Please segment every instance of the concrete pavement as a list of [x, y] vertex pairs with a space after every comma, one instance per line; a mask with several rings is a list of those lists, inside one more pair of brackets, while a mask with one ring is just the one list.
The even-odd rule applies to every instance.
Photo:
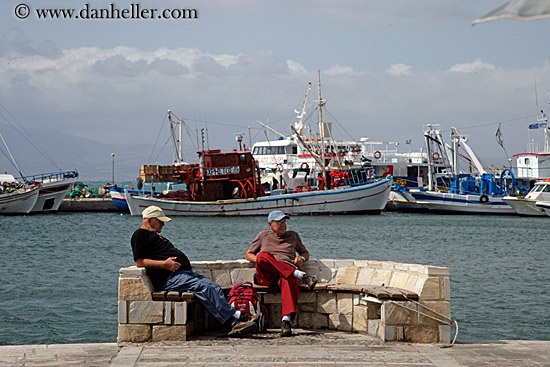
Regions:
[[396, 366], [404, 367], [413, 366], [455, 367], [460, 366], [550, 366], [550, 341], [485, 341], [457, 344], [446, 348], [439, 345], [415, 344], [398, 342], [386, 343], [366, 335], [353, 333], [295, 329], [292, 338], [280, 338], [277, 330], [270, 330], [266, 333], [240, 339], [231, 339], [215, 334], [198, 337], [186, 342], [135, 344], [118, 345], [114, 343], [46, 345], [0, 346], [0, 366], [110, 366], [114, 367], [141, 366], [145, 367], [160, 366]]

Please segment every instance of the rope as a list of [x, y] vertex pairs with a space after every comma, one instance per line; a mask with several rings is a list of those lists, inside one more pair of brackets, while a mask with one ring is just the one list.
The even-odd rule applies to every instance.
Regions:
[[436, 321], [440, 323], [450, 325], [454, 322], [456, 328], [455, 335], [453, 339], [450, 344], [446, 344], [441, 346], [443, 348], [447, 348], [453, 346], [457, 338], [459, 329], [458, 326], [458, 322], [434, 310], [423, 304], [409, 298], [408, 298], [404, 292], [401, 292], [405, 299], [418, 305], [445, 319], [446, 320], [441, 320], [430, 315], [424, 313], [418, 310], [413, 309], [389, 299], [389, 302], [413, 312], [415, 312], [423, 316], [427, 317]]

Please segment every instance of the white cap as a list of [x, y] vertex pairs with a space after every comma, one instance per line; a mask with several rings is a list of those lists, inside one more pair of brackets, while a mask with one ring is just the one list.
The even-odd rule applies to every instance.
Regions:
[[150, 206], [143, 210], [142, 215], [143, 219], [156, 218], [161, 221], [166, 222], [172, 221], [171, 220], [171, 219], [165, 215], [164, 211], [160, 208], [156, 206]]

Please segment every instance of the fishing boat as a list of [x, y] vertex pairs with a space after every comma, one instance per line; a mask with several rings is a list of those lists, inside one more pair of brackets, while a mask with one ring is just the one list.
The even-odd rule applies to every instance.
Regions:
[[[414, 210], [442, 213], [469, 214], [494, 214], [511, 215], [516, 214], [513, 208], [503, 201], [503, 197], [507, 195], [513, 195], [516, 186], [514, 173], [509, 169], [505, 169], [498, 174], [490, 173], [485, 169], [477, 156], [467, 142], [468, 138], [460, 134], [457, 128], [451, 127], [451, 135], [452, 147], [444, 144], [439, 133], [440, 127], [436, 125], [429, 128], [425, 134], [427, 141], [434, 142], [436, 149], [431, 149], [432, 145], [427, 144], [427, 150], [429, 162], [428, 187], [409, 188], [401, 194], [406, 200], [402, 203], [397, 203]], [[469, 165], [469, 172], [476, 170], [478, 174], [462, 173], [459, 167], [459, 161], [462, 157]], [[434, 161], [443, 160], [448, 168], [443, 168], [440, 173], [435, 170]], [[465, 149], [465, 154], [459, 153], [459, 147]]]
[[379, 214], [386, 205], [391, 185], [391, 178], [370, 178], [365, 181], [363, 176], [359, 182], [358, 175], [367, 173], [333, 175], [326, 179], [318, 177], [319, 186], [315, 187], [303, 185], [291, 191], [282, 189], [265, 192], [261, 186], [258, 166], [250, 151], [236, 151], [222, 153], [218, 150], [204, 150], [199, 153], [199, 166], [189, 168], [180, 172], [182, 181], [187, 184], [187, 190], [174, 192], [168, 195], [146, 196], [141, 195], [133, 196], [125, 194], [131, 215], [140, 215], [145, 208], [151, 205], [155, 205], [163, 209], [167, 215], [178, 216], [239, 216], [266, 215], [274, 209], [280, 209], [291, 215], [350, 214]]
[[38, 198], [40, 187], [39, 185], [28, 186], [25, 182], [17, 181], [13, 175], [5, 174], [0, 174], [0, 214], [25, 214], [30, 212], [34, 206]]
[[546, 214], [542, 205], [537, 207], [537, 202], [546, 202], [550, 201], [550, 178], [535, 182], [533, 187], [524, 197], [514, 196], [507, 196], [502, 199], [505, 202], [515, 210], [517, 214], [524, 216], [545, 216]]
[[550, 216], [550, 201], [537, 201], [536, 204], [536, 206], [542, 209], [546, 214], [546, 215]]
[[58, 211], [60, 206], [71, 187], [77, 180], [79, 176], [78, 172], [75, 170], [69, 171], [59, 172], [38, 174], [30, 176], [24, 176], [20, 178], [28, 184], [33, 185], [39, 184], [40, 186], [37, 200], [30, 213], [54, 213]]

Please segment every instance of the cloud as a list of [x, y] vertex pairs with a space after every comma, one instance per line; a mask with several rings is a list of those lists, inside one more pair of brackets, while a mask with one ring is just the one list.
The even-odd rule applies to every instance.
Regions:
[[23, 31], [16, 27], [12, 27], [3, 34], [0, 35], [0, 56], [8, 56], [12, 57], [25, 56], [41, 56], [54, 59], [59, 56], [60, 50], [53, 41], [49, 40], [38, 44], [24, 35]]
[[396, 64], [392, 64], [386, 71], [387, 74], [393, 76], [411, 75], [412, 73], [412, 66], [410, 66], [400, 63]]
[[475, 73], [484, 70], [493, 70], [496, 68], [494, 65], [482, 62], [481, 59], [476, 59], [475, 61], [468, 63], [454, 64], [449, 70], [450, 72], [467, 73]]

